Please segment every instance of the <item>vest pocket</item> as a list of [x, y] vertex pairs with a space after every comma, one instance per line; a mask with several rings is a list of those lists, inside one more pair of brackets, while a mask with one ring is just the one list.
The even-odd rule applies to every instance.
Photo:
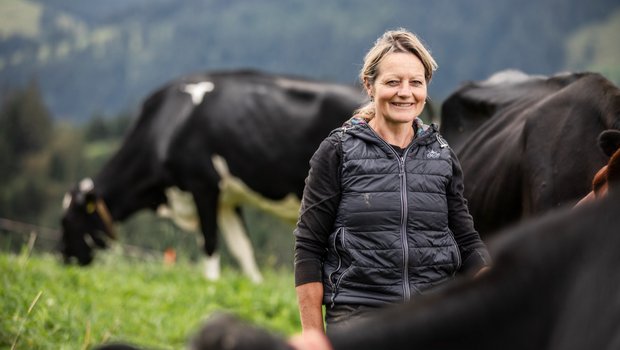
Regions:
[[344, 276], [351, 270], [352, 266], [349, 266], [349, 267], [345, 269], [332, 286], [331, 306], [332, 307], [334, 306], [335, 302], [335, 298], [338, 292], [338, 288]]
[[341, 281], [343, 277], [351, 267], [351, 266], [346, 267], [342, 273], [338, 276], [339, 271], [343, 268], [343, 260], [345, 236], [345, 231], [344, 227], [340, 227], [335, 235], [332, 242], [330, 242], [332, 248], [336, 256], [338, 261], [336, 269], [329, 274], [328, 279], [332, 290], [331, 301], [331, 306], [333, 307], [335, 298]]
[[456, 260], [457, 264], [453, 274], [456, 274], [459, 270], [462, 264], [462, 260], [458, 243], [457, 243], [455, 238], [451, 230], [448, 230], [448, 234], [450, 239], [454, 243], [453, 248], [455, 250]]

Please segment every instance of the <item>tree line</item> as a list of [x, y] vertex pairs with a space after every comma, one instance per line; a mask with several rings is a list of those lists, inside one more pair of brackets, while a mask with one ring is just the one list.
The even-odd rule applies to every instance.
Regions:
[[[419, 34], [430, 48], [439, 64], [439, 69], [430, 86], [432, 99], [439, 101], [465, 81], [483, 79], [502, 69], [513, 68], [532, 74], [550, 74], [569, 69], [615, 69], [618, 56], [610, 53], [610, 47], [616, 47], [616, 30], [597, 30], [596, 24], [609, 22], [614, 9], [620, 8], [616, 0], [579, 1], [575, 0], [512, 0], [501, 2], [490, 0], [451, 1], [395, 0], [380, 1], [358, 0], [325, 1], [277, 0], [224, 2], [216, 0], [130, 0], [81, 3], [62, 0], [33, 0], [27, 3], [39, 5], [40, 18], [32, 23], [30, 30], [39, 34], [30, 36], [19, 33], [0, 35], [0, 82], [17, 86], [33, 78], [38, 78], [44, 97], [55, 117], [83, 122], [95, 113], [114, 115], [137, 104], [151, 91], [168, 81], [188, 73], [218, 69], [251, 68], [354, 84], [364, 53], [384, 30], [403, 26]], [[568, 43], [582, 29], [595, 30], [594, 37], [581, 36]]]

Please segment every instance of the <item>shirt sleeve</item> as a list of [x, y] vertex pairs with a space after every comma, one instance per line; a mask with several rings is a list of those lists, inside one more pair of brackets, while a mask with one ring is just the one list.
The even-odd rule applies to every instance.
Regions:
[[323, 141], [310, 160], [310, 169], [305, 184], [297, 226], [294, 231], [295, 241], [294, 267], [295, 271], [295, 285], [298, 286], [306, 283], [322, 281], [322, 266], [327, 250], [327, 240], [332, 230], [341, 196], [340, 189], [340, 173], [341, 155], [340, 144], [335, 136], [330, 136]]
[[455, 153], [450, 149], [452, 160], [453, 174], [447, 190], [447, 195], [449, 214], [449, 228], [453, 233], [459, 247], [462, 259], [461, 272], [477, 271], [484, 266], [490, 266], [491, 259], [486, 246], [475, 229], [473, 219], [469, 212], [466, 199], [463, 194], [464, 190], [464, 175], [459, 161]]

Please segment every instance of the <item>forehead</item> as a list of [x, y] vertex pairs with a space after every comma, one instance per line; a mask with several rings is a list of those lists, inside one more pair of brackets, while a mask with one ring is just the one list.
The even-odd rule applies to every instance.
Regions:
[[425, 77], [425, 68], [420, 59], [415, 55], [411, 53], [405, 53], [399, 52], [397, 53], [391, 53], [386, 55], [381, 61], [378, 66], [378, 76], [381, 77], [389, 76], [408, 77]]

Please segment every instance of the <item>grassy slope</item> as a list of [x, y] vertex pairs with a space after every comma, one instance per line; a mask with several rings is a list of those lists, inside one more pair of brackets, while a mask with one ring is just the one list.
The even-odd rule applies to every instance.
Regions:
[[266, 282], [256, 287], [235, 271], [223, 271], [223, 279], [215, 284], [202, 279], [200, 266], [181, 262], [171, 267], [165, 267], [161, 260], [134, 262], [107, 252], [91, 268], [63, 267], [54, 256], [8, 255], [2, 252], [0, 259], [0, 349], [10, 349], [17, 339], [15, 349], [88, 349], [103, 342], [122, 341], [156, 349], [183, 349], [188, 339], [208, 314], [218, 310], [230, 311], [251, 322], [281, 334], [288, 335], [298, 332], [299, 321], [296, 307], [292, 273], [288, 271], [264, 271]]

